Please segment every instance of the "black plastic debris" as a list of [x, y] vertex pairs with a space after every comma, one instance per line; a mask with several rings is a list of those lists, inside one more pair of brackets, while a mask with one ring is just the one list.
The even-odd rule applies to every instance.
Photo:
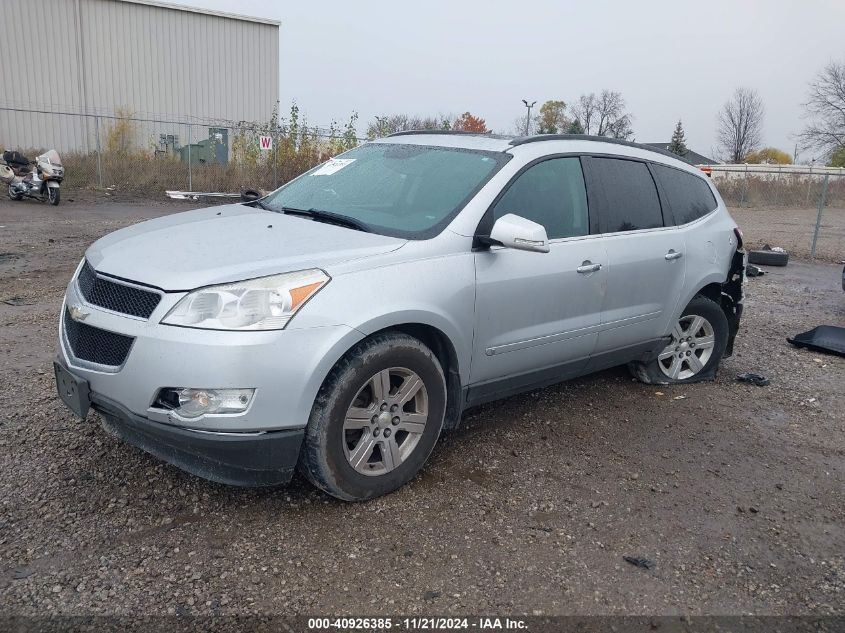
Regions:
[[787, 341], [798, 347], [845, 356], [845, 327], [822, 325], [797, 335], [793, 338], [788, 338]]
[[770, 385], [770, 380], [766, 377], [762, 375], [754, 373], [742, 373], [737, 376], [736, 379], [737, 381], [749, 383], [761, 387]]
[[647, 569], [651, 569], [655, 567], [655, 563], [648, 559], [640, 557], [623, 556], [623, 559], [627, 562], [637, 567]]
[[752, 264], [748, 264], [746, 267], [746, 276], [751, 278], [761, 276], [765, 274], [765, 271], [758, 267]]

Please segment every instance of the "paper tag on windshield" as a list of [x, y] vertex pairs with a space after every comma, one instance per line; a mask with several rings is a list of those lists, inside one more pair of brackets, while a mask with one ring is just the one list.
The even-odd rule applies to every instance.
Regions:
[[311, 176], [315, 176], [330, 175], [335, 173], [342, 169], [356, 160], [357, 159], [342, 159], [334, 158], [331, 159], [318, 169], [311, 174]]

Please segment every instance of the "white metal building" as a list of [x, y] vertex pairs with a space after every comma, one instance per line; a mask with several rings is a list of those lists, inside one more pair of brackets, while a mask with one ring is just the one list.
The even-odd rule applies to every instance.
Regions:
[[1, 0], [0, 19], [0, 148], [54, 148], [61, 150], [93, 150], [102, 120], [120, 109], [152, 122], [142, 122], [143, 133], [152, 139], [162, 133], [179, 133], [179, 127], [154, 121], [267, 121], [279, 95], [279, 22], [270, 20], [184, 7], [153, 0]]

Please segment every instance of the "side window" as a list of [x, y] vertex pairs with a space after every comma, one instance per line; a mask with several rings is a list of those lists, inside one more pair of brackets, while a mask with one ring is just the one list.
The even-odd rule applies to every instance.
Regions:
[[653, 171], [667, 199], [673, 215], [675, 224], [680, 225], [691, 222], [703, 216], [716, 209], [717, 203], [709, 186], [703, 179], [680, 170], [656, 164], [652, 164]]
[[662, 227], [663, 221], [660, 202], [654, 181], [645, 163], [628, 160], [593, 157], [590, 161], [590, 167], [600, 190], [599, 203], [599, 224], [603, 233], [608, 233]]
[[589, 225], [586, 191], [580, 161], [577, 157], [566, 157], [546, 160], [531, 167], [521, 174], [510, 186], [493, 208], [493, 221], [507, 214], [512, 213], [541, 224], [545, 227], [549, 239], [588, 235]]

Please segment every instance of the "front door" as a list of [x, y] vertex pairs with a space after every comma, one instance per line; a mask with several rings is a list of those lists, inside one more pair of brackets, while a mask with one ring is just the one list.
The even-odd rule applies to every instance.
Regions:
[[469, 402], [488, 400], [536, 384], [556, 382], [577, 374], [583, 369], [596, 343], [607, 282], [607, 253], [600, 236], [590, 236], [586, 194], [580, 160], [576, 156], [548, 159], [530, 166], [515, 178], [492, 208], [485, 222], [488, 228], [501, 216], [512, 213], [542, 224], [550, 240], [550, 253], [539, 253], [496, 247], [475, 253], [476, 277], [476, 311]]

